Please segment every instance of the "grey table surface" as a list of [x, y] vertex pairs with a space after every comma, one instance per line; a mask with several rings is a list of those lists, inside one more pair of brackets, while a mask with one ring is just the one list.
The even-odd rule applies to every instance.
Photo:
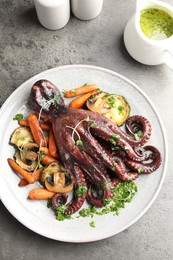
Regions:
[[[79, 244], [67, 243], [52, 240], [41, 236], [28, 229], [16, 220], [0, 201], [0, 259], [8, 260], [13, 259], [28, 259], [32, 260], [47, 259], [108, 259], [173, 259], [173, 170], [172, 166], [173, 158], [173, 140], [172, 136], [173, 130], [172, 112], [173, 86], [173, 71], [164, 65], [154, 66], [147, 66], [140, 64], [131, 58], [124, 47], [123, 40], [123, 30], [128, 20], [135, 11], [135, 1], [109, 0], [105, 0], [101, 14], [95, 19], [91, 21], [81, 21], [77, 19], [72, 15], [69, 23], [62, 29], [58, 31], [51, 31], [47, 30], [40, 25], [38, 21], [32, 0], [1, 0], [0, 5], [0, 53], [1, 67], [0, 74], [1, 78], [0, 83], [0, 105], [2, 105], [11, 93], [19, 86], [28, 79], [38, 73], [53, 67], [70, 64], [88, 64], [103, 67], [119, 73], [130, 79], [140, 87], [150, 98], [159, 112], [167, 132], [169, 148], [169, 159], [166, 177], [160, 193], [154, 203], [144, 216], [133, 225], [117, 235], [103, 240], [90, 243]], [[167, 1], [165, 1], [172, 4], [172, 0]]]

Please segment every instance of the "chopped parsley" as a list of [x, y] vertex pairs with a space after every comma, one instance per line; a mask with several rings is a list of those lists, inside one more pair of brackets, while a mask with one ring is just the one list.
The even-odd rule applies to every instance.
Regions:
[[140, 137], [144, 134], [143, 133], [141, 130], [137, 132], [138, 137]]
[[118, 109], [120, 113], [124, 111], [125, 109], [124, 105], [120, 105], [119, 107], [118, 105]]
[[53, 95], [50, 101], [51, 101], [51, 103], [55, 106], [57, 106], [60, 102], [60, 98], [58, 96], [54, 95]]
[[113, 133], [112, 138], [116, 140], [116, 139], [119, 140], [120, 139], [120, 135], [118, 134], [114, 134]]
[[118, 134], [112, 134], [111, 139], [110, 137], [109, 141], [111, 144], [116, 145], [116, 141], [114, 140], [119, 140], [120, 139], [120, 135]]
[[87, 191], [87, 186], [81, 185], [80, 184], [75, 192], [75, 195], [78, 196], [85, 195]]
[[136, 133], [135, 134], [135, 139], [138, 140], [143, 134], [144, 133], [140, 130]]
[[133, 182], [120, 182], [115, 188], [114, 186], [112, 190], [113, 192], [113, 198], [107, 199], [104, 200], [105, 205], [106, 206], [101, 209], [98, 209], [94, 206], [89, 206], [88, 208], [84, 208], [79, 211], [79, 216], [77, 217], [94, 217], [94, 215], [102, 215], [110, 213], [113, 213], [114, 215], [118, 215], [120, 211], [120, 209], [125, 208], [125, 204], [128, 203], [130, 203], [134, 197], [137, 191], [137, 187], [135, 183]]
[[47, 207], [50, 208], [52, 207], [52, 200], [50, 199], [48, 199], [47, 203]]
[[60, 221], [62, 221], [66, 219], [71, 219], [72, 218], [71, 215], [65, 214], [64, 215], [65, 210], [69, 207], [66, 205], [61, 205], [57, 207], [56, 210], [56, 219]]
[[13, 118], [13, 120], [17, 120], [18, 121], [23, 119], [23, 114], [16, 114]]
[[90, 221], [90, 226], [93, 228], [95, 228], [95, 222], [93, 220], [91, 223]]
[[139, 174], [142, 173], [142, 168], [138, 168], [138, 172]]
[[110, 95], [110, 97], [108, 97], [108, 101], [107, 102], [109, 106], [113, 108], [115, 105], [116, 100], [114, 96]]

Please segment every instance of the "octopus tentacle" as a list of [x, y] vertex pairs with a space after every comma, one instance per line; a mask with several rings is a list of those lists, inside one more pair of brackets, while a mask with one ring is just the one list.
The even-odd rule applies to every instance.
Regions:
[[[118, 184], [117, 180], [128, 181], [134, 180], [138, 177], [139, 173], [149, 173], [155, 171], [160, 166], [161, 160], [160, 152], [154, 146], [147, 146], [143, 147], [148, 141], [151, 135], [152, 128], [150, 122], [145, 117], [136, 115], [128, 118], [124, 129], [117, 126], [111, 121], [103, 115], [86, 110], [80, 109], [74, 109], [70, 108], [65, 105], [59, 90], [50, 82], [46, 80], [41, 80], [35, 83], [31, 91], [31, 102], [38, 113], [43, 115], [47, 120], [51, 121], [55, 138], [56, 144], [60, 154], [61, 160], [67, 172], [71, 177], [74, 184], [74, 191], [72, 200], [67, 204], [68, 208], [66, 209], [65, 214], [72, 214], [81, 208], [86, 198], [91, 205], [99, 207], [104, 206], [104, 198], [110, 198], [113, 194], [112, 187]], [[78, 193], [81, 186], [84, 186], [85, 193]], [[63, 198], [58, 197], [64, 202]]]
[[81, 185], [87, 187], [83, 172], [78, 165], [74, 165], [73, 168], [73, 173], [74, 173], [76, 178], [76, 182], [74, 187], [73, 196], [72, 200], [67, 204], [67, 208], [64, 212], [64, 214], [69, 215], [70, 215], [78, 211], [82, 206], [86, 198], [87, 191], [85, 192], [79, 193], [77, 192]]
[[[142, 116], [136, 115], [128, 118], [125, 125], [127, 133], [128, 133], [134, 137], [139, 131], [141, 132], [141, 136], [137, 136], [137, 139], [139, 143], [140, 141], [140, 145], [145, 145], [143, 144], [147, 143], [150, 138], [152, 129], [151, 125], [147, 118], [146, 118]], [[133, 145], [133, 144], [130, 139], [129, 142], [129, 144]]]
[[[140, 162], [136, 162], [132, 160], [125, 158], [124, 159], [125, 164], [131, 169], [136, 171], [140, 173], [148, 174], [153, 172], [154, 171], [158, 169], [161, 163], [161, 155], [157, 148], [156, 148], [153, 146], [146, 146], [144, 147], [145, 151], [151, 152], [151, 153], [148, 157], [146, 161]], [[150, 162], [147, 162], [148, 161]]]
[[[126, 132], [119, 127], [117, 126], [111, 121], [102, 115], [94, 113], [89, 112], [91, 111], [85, 111], [86, 115], [90, 117], [90, 119], [98, 123], [98, 122], [101, 123], [102, 126], [106, 126], [107, 127], [115, 134], [120, 135], [121, 139], [123, 139], [126, 141], [128, 141], [131, 146], [138, 146], [139, 144], [144, 145], [149, 139], [151, 135], [152, 128], [150, 123], [147, 118], [137, 115], [129, 117], [126, 124], [126, 128], [127, 132]], [[133, 132], [134, 125], [137, 126], [138, 126], [136, 130], [137, 131], [141, 130], [142, 132], [142, 136], [137, 138], [136, 140], [136, 137], [135, 132]]]
[[55, 211], [58, 206], [66, 204], [68, 196], [68, 195], [64, 193], [65, 194], [55, 193], [55, 194], [52, 198], [52, 207]]
[[104, 192], [102, 190], [95, 187], [94, 186], [95, 190], [94, 188], [95, 192], [95, 194], [93, 194], [93, 185], [90, 185], [88, 189], [87, 195], [86, 198], [87, 201], [90, 205], [98, 207], [103, 207], [104, 205]]
[[119, 178], [120, 179], [124, 181], [130, 181], [135, 180], [138, 176], [138, 174], [136, 173], [127, 172], [127, 171], [122, 159], [116, 156], [114, 157], [115, 163], [115, 171], [117, 174], [117, 175]]
[[92, 133], [100, 138], [104, 139], [105, 140], [115, 147], [120, 147], [128, 157], [134, 160], [138, 161], [142, 161], [146, 158], [142, 155], [140, 156], [139, 154], [135, 153], [135, 152], [131, 145], [127, 141], [123, 139], [118, 135], [114, 135], [114, 134], [106, 125], [102, 125], [99, 121], [97, 124], [97, 126], [92, 126]]

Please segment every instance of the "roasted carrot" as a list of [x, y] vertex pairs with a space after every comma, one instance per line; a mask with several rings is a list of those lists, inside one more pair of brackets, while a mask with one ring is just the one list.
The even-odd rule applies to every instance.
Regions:
[[95, 91], [90, 92], [82, 95], [76, 98], [70, 102], [69, 107], [76, 109], [78, 109], [82, 107], [90, 96], [99, 92], [99, 90], [95, 90]]
[[[50, 125], [45, 123], [40, 123], [40, 125], [41, 129], [45, 131], [49, 131], [50, 129]], [[19, 119], [19, 124], [22, 126], [29, 126], [28, 120], [22, 120], [24, 119], [20, 120]]]
[[46, 146], [50, 145], [49, 144], [49, 135], [45, 135]]
[[93, 90], [98, 90], [98, 85], [96, 84], [92, 84], [90, 85], [84, 85], [78, 88], [75, 88], [65, 92], [64, 96], [67, 98], [75, 97], [76, 96], [90, 92], [95, 91]]
[[[35, 182], [39, 180], [40, 178], [40, 174], [42, 170], [42, 168], [40, 168], [38, 169], [32, 173], [33, 178], [34, 176]], [[22, 187], [28, 185], [29, 184], [28, 181], [27, 181], [23, 178], [22, 178], [19, 183], [18, 186]]]
[[49, 132], [49, 152], [51, 156], [55, 158], [59, 158], [59, 156], [56, 144], [55, 139], [52, 128]]
[[45, 154], [46, 155], [52, 156], [51, 155], [48, 148], [46, 147], [40, 147], [39, 151]]
[[28, 181], [26, 179], [22, 178], [19, 183], [18, 185], [19, 187], [23, 187], [29, 185]]
[[51, 199], [55, 193], [50, 191], [45, 188], [36, 188], [32, 189], [29, 193], [28, 198], [32, 200], [44, 200]]
[[41, 158], [41, 162], [45, 165], [47, 165], [55, 161], [56, 161], [56, 159], [50, 156], [46, 155], [42, 157]]
[[38, 146], [46, 146], [46, 141], [44, 135], [44, 134], [41, 129], [40, 126], [40, 124], [36, 116], [37, 115], [31, 114], [30, 113], [28, 117], [28, 121], [32, 134], [34, 139]]
[[27, 181], [31, 184], [35, 182], [35, 180], [33, 176], [17, 164], [13, 159], [9, 158], [7, 159], [9, 164], [12, 168], [13, 170], [19, 174]]
[[38, 181], [40, 179], [40, 175], [42, 170], [42, 168], [40, 168], [36, 170], [32, 173], [33, 178], [34, 176], [35, 181]]

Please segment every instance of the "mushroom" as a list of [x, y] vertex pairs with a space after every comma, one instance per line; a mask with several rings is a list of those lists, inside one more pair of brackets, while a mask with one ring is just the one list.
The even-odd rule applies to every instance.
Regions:
[[[63, 172], [55, 172], [54, 174], [53, 172], [52, 178], [50, 178], [48, 177], [45, 181], [45, 187], [50, 191], [57, 193], [63, 193], [70, 192], [73, 188], [73, 183], [70, 184], [66, 186], [65, 183], [65, 173]], [[52, 181], [53, 178], [53, 183]]]
[[16, 161], [16, 163], [22, 167], [24, 169], [28, 171], [34, 171], [36, 169], [37, 165], [37, 161], [38, 153], [37, 153], [39, 149], [37, 145], [38, 144], [32, 143], [28, 143], [24, 145], [23, 146], [23, 147], [16, 151], [14, 155], [14, 157]]

